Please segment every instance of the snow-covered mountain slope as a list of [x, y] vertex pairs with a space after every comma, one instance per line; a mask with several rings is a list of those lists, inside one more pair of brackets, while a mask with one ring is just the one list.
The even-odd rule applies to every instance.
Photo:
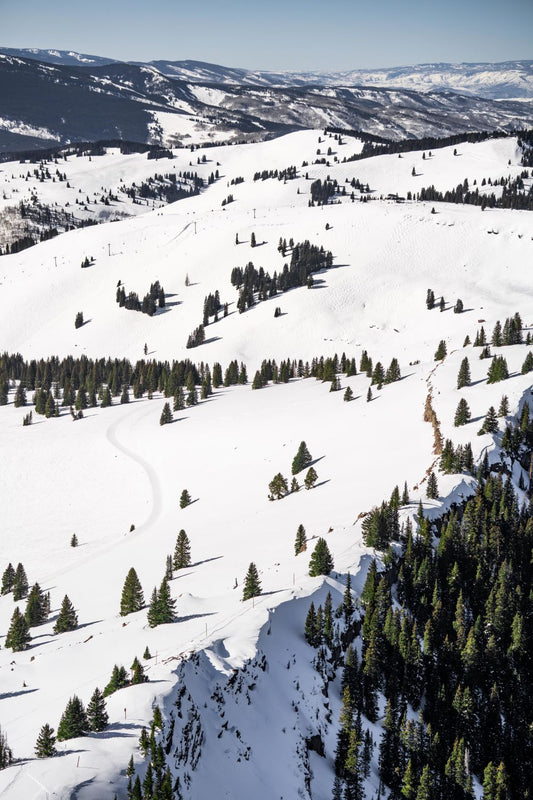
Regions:
[[[309, 85], [332, 86], [349, 86], [358, 85], [408, 89], [419, 92], [450, 91], [492, 99], [533, 98], [533, 60], [518, 60], [502, 62], [456, 63], [434, 63], [398, 66], [374, 69], [355, 69], [340, 71], [272, 71], [235, 68], [194, 60], [155, 60], [148, 63], [168, 77], [188, 82], [267, 86], [298, 86]], [[56, 64], [88, 66], [113, 63], [114, 60], [67, 51], [30, 49], [0, 48], [4, 53]], [[131, 62], [143, 66], [145, 62]]]
[[[74, 425], [66, 408], [57, 419], [34, 414], [33, 425], [21, 426], [28, 408], [13, 408], [14, 385], [7, 406], [0, 406], [1, 480], [5, 498], [0, 568], [22, 561], [30, 579], [51, 593], [51, 620], [35, 629], [29, 650], [0, 649], [1, 725], [19, 762], [0, 773], [0, 794], [8, 800], [31, 797], [125, 798], [125, 769], [137, 741], [158, 702], [169, 720], [182, 682], [196, 708], [205, 739], [197, 765], [178, 759], [171, 766], [186, 799], [203, 797], [216, 783], [222, 796], [239, 798], [253, 786], [258, 800], [305, 791], [316, 800], [330, 795], [338, 696], [332, 697], [329, 723], [301, 630], [312, 593], [320, 603], [330, 587], [337, 603], [349, 570], [357, 597], [372, 552], [363, 546], [359, 516], [407, 480], [414, 514], [420, 498], [429, 514], [471, 490], [471, 476], [439, 475], [440, 501], [425, 498], [426, 473], [436, 462], [431, 425], [422, 419], [429, 389], [444, 437], [472, 445], [475, 459], [496, 449], [492, 435], [477, 435], [482, 417], [505, 393], [515, 414], [532, 378], [519, 374], [528, 346], [502, 347], [512, 377], [493, 386], [486, 383], [488, 361], [463, 340], [519, 311], [526, 329], [533, 324], [533, 307], [527, 270], [533, 251], [533, 227], [530, 213], [444, 204], [402, 203], [379, 198], [432, 184], [445, 190], [461, 182], [518, 175], [523, 169], [515, 138], [495, 140], [425, 153], [343, 163], [362, 143], [306, 130], [269, 142], [194, 151], [206, 164], [190, 166], [191, 153], [177, 150], [172, 168], [212, 171], [218, 165], [220, 179], [197, 196], [125, 221], [70, 232], [17, 254], [0, 257], [1, 349], [31, 359], [51, 356], [145, 358], [167, 360], [188, 358], [226, 367], [233, 358], [247, 364], [249, 381], [264, 358], [309, 360], [343, 353], [359, 362], [363, 349], [386, 366], [396, 356], [403, 378], [366, 398], [370, 380], [364, 373], [340, 380], [354, 391], [349, 403], [326, 383], [302, 378], [252, 391], [250, 385], [221, 387], [199, 405], [175, 412], [173, 425], [159, 425], [164, 399], [160, 393], [108, 408], [92, 407]], [[61, 743], [59, 758], [33, 759], [34, 740], [45, 721], [55, 728], [69, 698], [76, 692], [86, 704], [95, 686], [104, 687], [115, 663], [128, 667], [148, 646], [153, 657], [145, 663], [150, 682], [118, 691], [107, 699], [110, 726], [105, 732]], [[334, 267], [315, 274], [312, 288], [295, 288], [238, 314], [230, 271], [251, 261], [273, 274], [287, 261], [278, 250], [279, 239], [291, 238], [331, 249]], [[181, 527], [190, 537], [193, 563], [170, 581], [178, 622], [149, 629], [145, 610], [119, 617], [120, 595], [127, 571], [135, 566], [147, 599], [161, 578]], [[109, 156], [74, 159], [64, 165], [84, 193], [94, 189], [106, 168], [108, 184], [126, 175], [139, 181], [150, 161]], [[318, 475], [317, 487], [270, 502], [267, 484], [278, 471], [287, 476], [300, 441], [307, 441]], [[329, 176], [343, 185], [355, 178], [369, 185], [375, 200], [351, 202], [350, 191], [334, 205], [309, 207], [311, 182]], [[117, 282], [142, 295], [156, 279], [164, 286], [168, 304], [152, 317], [116, 305]], [[226, 694], [227, 727], [211, 694], [247, 661], [260, 698], [249, 707], [244, 695]], [[187, 350], [187, 337], [202, 321], [204, 297], [218, 290], [229, 315], [207, 325], [204, 345]], [[455, 387], [460, 361], [469, 357], [473, 384], [465, 390], [473, 421], [457, 430], [452, 420], [460, 395]], [[308, 575], [310, 552], [316, 537], [324, 536], [335, 560], [329, 584]], [[53, 624], [65, 592], [76, 606], [80, 627], [70, 633], [53, 634]], [[253, 601], [241, 602], [243, 577], [251, 560], [257, 564], [264, 593]], [[247, 746], [256, 752], [265, 737], [283, 764], [278, 781], [264, 757], [246, 761]], [[304, 743], [320, 727], [327, 756], [308, 755], [309, 783], [303, 784]], [[295, 180], [253, 180], [255, 172], [293, 166], [299, 169]], [[4, 637], [16, 604], [10, 594], [0, 597], [0, 632]], [[307, 553], [294, 556], [294, 537], [301, 522], [310, 540]], [[446, 300], [444, 312], [425, 308], [427, 287]], [[433, 359], [441, 339], [450, 353], [442, 363]], [[186, 487], [194, 502], [181, 510], [178, 497]], [[311, 163], [331, 146], [330, 165]], [[39, 184], [38, 191], [69, 191], [57, 184]], [[226, 750], [237, 765], [221, 773]], [[460, 296], [466, 310], [455, 315], [451, 307]], [[81, 310], [87, 323], [75, 330], [74, 318]], [[79, 267], [86, 255], [95, 257], [92, 267]], [[7, 163], [4, 176], [11, 176], [16, 165]], [[69, 546], [75, 532], [80, 546]]]

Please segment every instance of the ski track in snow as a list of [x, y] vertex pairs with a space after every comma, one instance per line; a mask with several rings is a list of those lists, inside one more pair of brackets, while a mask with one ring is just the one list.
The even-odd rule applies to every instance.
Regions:
[[133, 420], [128, 417], [117, 419], [108, 429], [106, 433], [106, 437], [110, 444], [114, 447], [121, 453], [139, 465], [145, 472], [149, 480], [152, 493], [152, 507], [148, 517], [136, 530], [140, 531], [148, 528], [155, 523], [161, 514], [162, 508], [162, 494], [161, 485], [156, 471], [150, 463], [140, 455], [124, 445], [120, 440], [117, 434], [118, 429], [122, 427], [126, 424], [133, 426], [151, 413], [151, 407], [145, 408], [143, 404], [139, 413], [135, 414]]

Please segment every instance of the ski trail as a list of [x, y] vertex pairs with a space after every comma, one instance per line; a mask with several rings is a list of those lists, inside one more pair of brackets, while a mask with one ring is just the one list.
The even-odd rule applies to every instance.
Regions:
[[[148, 517], [136, 530], [141, 531], [149, 527], [157, 520], [161, 513], [162, 509], [162, 494], [160, 482], [156, 471], [150, 463], [137, 453], [124, 445], [120, 440], [117, 431], [125, 423], [131, 424], [132, 420], [130, 416], [118, 419], [106, 430], [106, 437], [110, 444], [114, 447], [121, 453], [132, 460], [144, 470], [148, 478], [152, 493], [152, 507]], [[135, 415], [135, 422], [139, 421], [145, 416], [153, 410], [144, 408], [141, 413]]]

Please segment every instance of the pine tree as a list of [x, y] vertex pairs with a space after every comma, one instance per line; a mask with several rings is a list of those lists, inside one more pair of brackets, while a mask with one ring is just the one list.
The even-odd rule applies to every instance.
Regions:
[[500, 404], [498, 411], [498, 417], [506, 417], [509, 413], [509, 403], [507, 395], [503, 395], [501, 399]]
[[22, 381], [18, 385], [15, 393], [14, 400], [14, 407], [16, 408], [26, 406], [27, 402], [26, 390]]
[[435, 353], [434, 360], [437, 361], [442, 360], [446, 357], [447, 353], [447, 349], [445, 340], [441, 340]]
[[13, 755], [12, 751], [7, 742], [7, 738], [5, 734], [0, 727], [0, 769], [4, 769], [11, 765], [13, 761]]
[[65, 595], [62, 604], [59, 615], [55, 623], [53, 630], [54, 633], [61, 633], [74, 630], [78, 625], [78, 619], [73, 605], [67, 595]]
[[119, 690], [128, 686], [129, 682], [126, 670], [121, 664], [120, 668], [117, 664], [115, 664], [112, 671], [111, 677], [108, 683], [104, 688], [102, 696], [104, 698]]
[[96, 732], [101, 732], [107, 727], [109, 718], [106, 709], [106, 705], [103, 693], [96, 687], [87, 708], [86, 712], [89, 730]]
[[491, 406], [488, 411], [482, 426], [479, 433], [494, 433], [498, 428], [498, 423], [496, 414], [495, 410], [493, 406]]
[[321, 575], [329, 575], [333, 568], [333, 560], [326, 542], [324, 538], [320, 537], [318, 540], [311, 557], [309, 568], [309, 575], [313, 577]]
[[20, 611], [18, 605], [14, 611], [12, 616], [10, 626], [5, 641], [5, 646], [11, 648], [15, 652], [21, 651], [26, 649], [31, 639], [28, 624], [24, 615]]
[[73, 547], [77, 547], [79, 542], [78, 541], [77, 535], [74, 533], [71, 538], [70, 542], [70, 546]]
[[291, 481], [291, 485], [290, 489], [291, 493], [300, 491], [300, 485], [296, 477], [297, 476], [293, 476]]
[[245, 601], [261, 594], [261, 585], [257, 568], [254, 562], [251, 562], [245, 577], [243, 588], [243, 593], [242, 600]]
[[172, 422], [173, 418], [173, 415], [168, 402], [164, 404], [163, 410], [161, 414], [160, 421], [160, 425], [168, 424]]
[[343, 596], [343, 603], [342, 605], [345, 621], [347, 625], [353, 613], [354, 609], [351, 587], [351, 576], [349, 571], [347, 574], [346, 587]]
[[47, 617], [46, 604], [45, 597], [38, 583], [35, 583], [28, 596], [25, 612], [25, 617], [29, 627], [39, 625], [45, 621]]
[[102, 393], [101, 408], [105, 408], [112, 405], [112, 397], [111, 392], [109, 386], [106, 385]]
[[28, 582], [25, 570], [21, 562], [19, 562], [15, 571], [13, 583], [13, 599], [17, 601], [25, 597], [28, 592]]
[[179, 504], [181, 509], [183, 509], [189, 505], [190, 505], [192, 501], [189, 493], [187, 489], [183, 489], [181, 493]]
[[470, 419], [471, 413], [467, 401], [463, 398], [461, 398], [458, 404], [455, 414], [454, 421], [454, 425], [457, 427], [467, 424]]
[[487, 383], [492, 384], [508, 378], [509, 374], [508, 366], [506, 360], [503, 356], [495, 356], [490, 365], [487, 375]]
[[462, 300], [458, 298], [454, 306], [454, 313], [462, 313], [464, 309], [464, 305]]
[[460, 389], [466, 386], [469, 386], [471, 381], [469, 362], [467, 356], [462, 360], [457, 379], [457, 389]]
[[370, 402], [372, 399], [372, 391], [370, 387], [368, 389], [366, 398], [367, 402]]
[[83, 326], [84, 323], [83, 312], [77, 312], [75, 319], [75, 328], [78, 329], [79, 327]]
[[9, 593], [13, 588], [15, 577], [15, 570], [10, 562], [4, 571], [2, 576], [1, 593], [3, 595]]
[[426, 494], [429, 499], [438, 499], [438, 490], [437, 479], [433, 469], [428, 476]]
[[304, 526], [300, 524], [297, 530], [295, 542], [295, 555], [298, 555], [303, 552], [307, 549], [307, 541], [306, 532]]
[[289, 493], [288, 485], [286, 480], [282, 474], [278, 473], [272, 480], [269, 485], [269, 499], [280, 499]]
[[148, 646], [147, 645], [143, 654], [143, 659], [148, 660], [150, 660], [152, 657]]
[[146, 682], [149, 680], [144, 671], [144, 668], [136, 656], [131, 666], [131, 685], [134, 685]]
[[353, 391], [350, 386], [348, 386], [345, 391], [343, 400], [348, 402], [352, 400], [353, 398]]
[[190, 542], [186, 533], [185, 530], [181, 529], [178, 534], [175, 547], [173, 559], [173, 568], [177, 570], [190, 566], [191, 562]]
[[57, 740], [62, 741], [82, 736], [86, 733], [89, 728], [89, 724], [84, 706], [81, 700], [75, 694], [69, 701], [61, 718], [57, 731]]
[[131, 567], [126, 577], [122, 592], [120, 607], [120, 615], [123, 616], [139, 611], [144, 607], [144, 597], [142, 588], [135, 569]]
[[315, 607], [313, 602], [311, 602], [306, 618], [304, 630], [304, 637], [307, 643], [313, 647], [317, 647], [317, 621]]
[[292, 474], [295, 475], [310, 465], [312, 461], [312, 457], [306, 445], [305, 441], [302, 441], [299, 447], [296, 455], [293, 460], [292, 465]]
[[148, 623], [151, 628], [161, 624], [166, 624], [174, 621], [175, 617], [175, 600], [171, 597], [168, 582], [165, 576], [161, 584], [159, 591], [154, 587], [148, 612]]
[[122, 390], [120, 401], [121, 404], [125, 404], [129, 403], [130, 399], [129, 394], [129, 388], [127, 384], [124, 384]]
[[313, 488], [318, 478], [318, 476], [314, 468], [310, 467], [305, 477], [304, 481], [304, 485], [307, 490]]
[[408, 488], [407, 483], [405, 480], [404, 484], [404, 488], [402, 494], [402, 500], [401, 498], [402, 505], [408, 505], [410, 501]]
[[54, 729], [47, 723], [42, 726], [36, 742], [34, 751], [37, 758], [48, 758], [58, 754], [55, 746], [56, 738], [54, 735]]
[[426, 305], [428, 310], [430, 310], [434, 307], [435, 303], [435, 299], [434, 292], [430, 289], [427, 290], [426, 299]]

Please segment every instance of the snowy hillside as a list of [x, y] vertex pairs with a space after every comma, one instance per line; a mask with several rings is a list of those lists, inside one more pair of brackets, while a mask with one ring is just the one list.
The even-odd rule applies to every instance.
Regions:
[[[495, 180], [518, 178], [524, 170], [516, 137], [413, 153], [344, 161], [361, 150], [362, 141], [307, 129], [266, 143], [174, 151], [174, 160], [150, 161], [142, 154], [71, 157], [57, 166], [69, 181], [39, 180], [30, 164], [2, 164], [0, 210], [33, 197], [84, 213], [137, 214], [129, 219], [73, 231], [0, 259], [0, 350], [29, 360], [53, 357], [169, 362], [188, 359], [197, 364], [246, 364], [248, 385], [221, 385], [199, 403], [175, 410], [173, 424], [159, 425], [166, 398], [157, 386], [129, 402], [87, 408], [74, 425], [67, 405], [56, 418], [37, 414], [32, 405], [15, 408], [16, 381], [10, 381], [8, 403], [0, 407], [4, 503], [0, 570], [23, 563], [31, 586], [37, 581], [51, 596], [51, 617], [31, 632], [30, 648], [14, 653], [4, 641], [17, 603], [10, 592], [0, 597], [0, 722], [17, 762], [0, 772], [0, 795], [7, 800], [49, 797], [101, 800], [127, 797], [125, 769], [132, 754], [141, 780], [146, 768], [137, 745], [158, 704], [167, 723], [163, 737], [171, 770], [184, 800], [204, 798], [215, 790], [226, 798], [330, 797], [341, 690], [337, 675], [327, 702], [303, 632], [309, 602], [323, 603], [331, 590], [335, 609], [341, 603], [349, 571], [357, 605], [373, 551], [362, 542], [361, 516], [407, 482], [411, 503], [402, 510], [402, 521], [414, 519], [420, 499], [430, 517], [475, 491], [473, 475], [438, 473], [439, 499], [427, 499], [427, 475], [438, 468], [432, 425], [423, 419], [429, 393], [444, 439], [472, 447], [474, 459], [499, 458], [498, 437], [477, 433], [489, 408], [508, 395], [509, 419], [520, 412], [532, 378], [520, 370], [531, 346], [492, 347], [492, 355], [506, 355], [510, 378], [487, 385], [488, 360], [464, 340], [520, 312], [525, 334], [533, 329], [533, 307], [528, 270], [533, 253], [533, 220], [528, 211], [394, 200], [432, 185], [443, 192], [465, 182], [501, 194]], [[143, 661], [149, 681], [109, 695], [107, 730], [58, 743], [58, 757], [34, 759], [35, 740], [45, 722], [56, 729], [67, 702], [75, 693], [87, 705], [95, 687], [105, 688], [115, 664], [129, 667], [148, 648], [152, 657]], [[238, 311], [231, 270], [249, 264], [279, 276], [292, 254], [280, 252], [280, 239], [319, 246], [334, 254], [331, 268], [314, 272], [311, 287], [299, 286]], [[180, 528], [190, 537], [192, 564], [175, 572], [169, 586], [176, 603], [176, 622], [149, 627], [146, 609], [120, 617], [121, 591], [129, 568], [137, 570], [147, 607], [153, 587], [160, 585]], [[151, 210], [126, 198], [100, 204], [101, 191], [144, 181], [155, 173], [196, 171], [207, 183], [200, 194]], [[307, 361], [344, 355], [357, 363], [357, 375], [340, 375], [342, 392], [313, 377], [296, 377], [252, 391], [251, 381], [265, 359]], [[279, 500], [268, 500], [269, 483], [278, 471], [291, 480], [291, 464], [302, 439], [308, 445], [318, 477], [314, 489], [294, 491]], [[117, 288], [143, 295], [156, 280], [164, 288], [165, 304], [151, 316], [118, 305]], [[359, 363], [365, 349], [376, 364], [398, 359], [402, 380], [373, 387]], [[318, 537], [325, 537], [335, 565], [329, 578], [309, 576], [309, 559]], [[205, 297], [218, 291], [228, 314], [209, 315], [203, 344], [187, 349], [188, 336], [202, 323]], [[78, 628], [55, 634], [53, 628], [65, 593], [76, 607]], [[312, 183], [336, 180], [340, 190], [327, 205], [310, 205]], [[243, 603], [243, 582], [250, 562], [257, 564], [263, 593]], [[472, 422], [454, 428], [454, 413], [462, 393], [468, 397]], [[459, 393], [456, 376], [464, 357], [470, 360], [471, 385]], [[294, 556], [294, 540], [299, 523], [307, 529], [307, 551]], [[376, 749], [366, 784], [369, 798], [378, 785]], [[308, 744], [317, 734], [326, 750], [320, 755]], [[440, 340], [446, 342], [448, 357], [434, 361]], [[426, 308], [427, 288], [434, 290], [438, 307]], [[181, 490], [189, 490], [192, 504], [180, 509]], [[75, 198], [98, 200], [79, 210]], [[255, 179], [257, 173], [278, 170], [278, 176]], [[452, 310], [459, 297], [465, 305], [462, 314]], [[21, 423], [32, 408], [32, 425]], [[354, 400], [342, 402], [347, 386]], [[85, 324], [74, 328], [79, 311]]]

